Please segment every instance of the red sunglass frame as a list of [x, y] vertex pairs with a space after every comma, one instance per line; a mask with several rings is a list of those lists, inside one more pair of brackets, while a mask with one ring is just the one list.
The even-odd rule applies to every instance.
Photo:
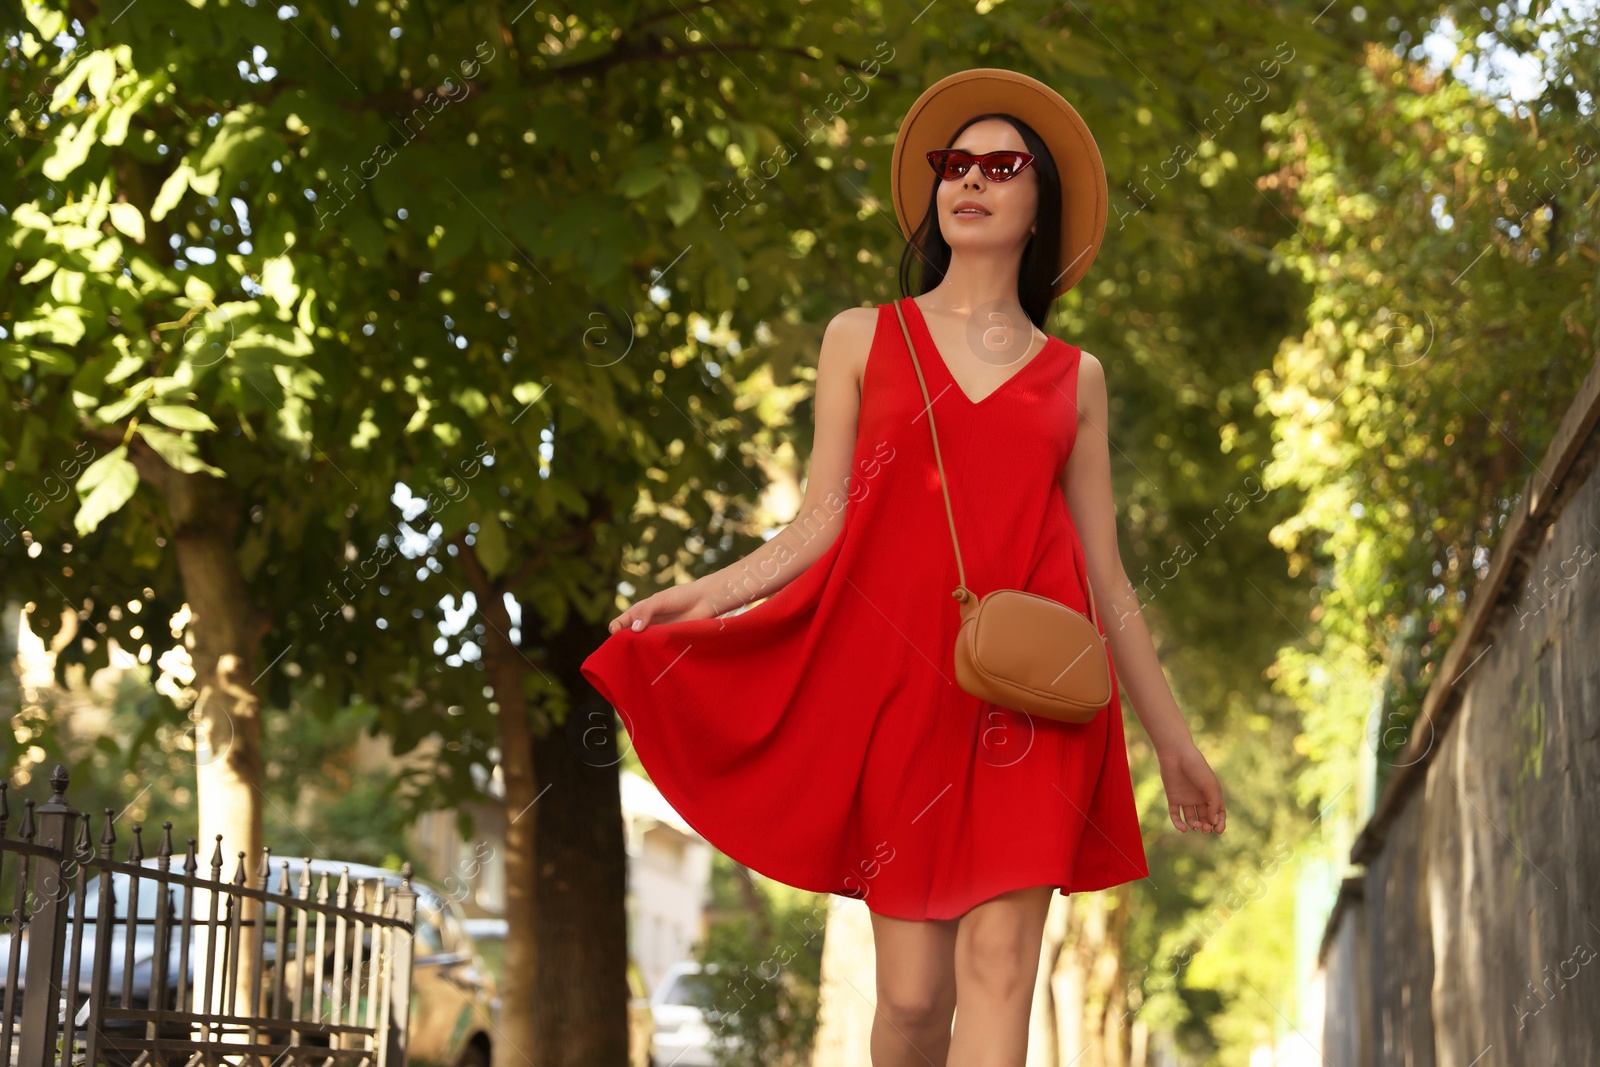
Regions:
[[[1016, 177], [1031, 165], [1036, 157], [1031, 153], [1009, 150], [999, 150], [981, 154], [975, 154], [962, 149], [944, 148], [929, 151], [925, 155], [938, 178], [947, 181], [957, 180], [965, 175], [976, 162], [984, 177], [991, 182], [1004, 182]], [[1007, 173], [995, 173], [990, 169], [1015, 162], [1015, 169]], [[950, 174], [950, 167], [959, 167], [959, 171]]]

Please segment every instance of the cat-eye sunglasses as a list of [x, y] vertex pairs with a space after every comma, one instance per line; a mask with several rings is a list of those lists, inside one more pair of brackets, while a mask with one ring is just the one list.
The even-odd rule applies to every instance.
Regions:
[[995, 151], [978, 155], [960, 149], [944, 148], [928, 151], [927, 158], [935, 171], [944, 181], [959, 180], [976, 163], [984, 177], [993, 182], [1003, 182], [1014, 178], [1034, 162], [1035, 157], [1031, 153], [1007, 150]]

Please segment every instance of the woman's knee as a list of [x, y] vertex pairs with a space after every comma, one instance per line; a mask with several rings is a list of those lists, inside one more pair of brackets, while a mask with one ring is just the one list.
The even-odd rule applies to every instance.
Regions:
[[917, 1030], [931, 1030], [950, 1026], [955, 1007], [954, 989], [946, 987], [923, 976], [907, 976], [898, 980], [879, 980], [877, 1010], [898, 1027]]
[[975, 984], [997, 996], [1006, 997], [1032, 991], [1037, 978], [1040, 945], [1023, 923], [1012, 921], [979, 922], [968, 932], [957, 958], [959, 979], [965, 984]]
[[901, 1029], [948, 1033], [956, 1003], [954, 961], [957, 926], [953, 921], [913, 922], [874, 915], [877, 1005], [879, 1014]]

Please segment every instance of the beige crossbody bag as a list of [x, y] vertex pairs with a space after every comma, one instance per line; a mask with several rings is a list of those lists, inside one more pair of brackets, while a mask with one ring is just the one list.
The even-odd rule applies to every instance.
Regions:
[[1111, 678], [1105, 641], [1099, 629], [1092, 588], [1087, 581], [1090, 617], [1054, 599], [1016, 589], [996, 589], [977, 599], [967, 587], [928, 390], [900, 302], [894, 302], [923, 394], [958, 570], [958, 584], [952, 594], [958, 600], [961, 619], [954, 650], [956, 681], [963, 690], [993, 704], [1067, 722], [1090, 722], [1111, 700]]

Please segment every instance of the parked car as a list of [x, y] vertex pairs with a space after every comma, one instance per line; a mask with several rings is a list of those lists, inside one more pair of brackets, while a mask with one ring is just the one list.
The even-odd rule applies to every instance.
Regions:
[[[422, 1067], [488, 1067], [499, 1002], [494, 980], [465, 929], [458, 905], [429, 884], [412, 877], [410, 886], [417, 895], [413, 932], [413, 960], [407, 1062]], [[152, 925], [135, 924], [130, 965], [126, 923], [117, 923], [108, 953], [108, 991], [110, 1003], [120, 1008], [125, 974], [131, 965], [129, 1007], [150, 1007], [156, 936]], [[328, 871], [331, 889], [346, 866], [353, 882], [382, 878], [390, 889], [400, 887], [399, 872], [364, 864], [312, 859], [313, 900], [321, 874]], [[97, 926], [83, 924], [77, 987], [81, 995], [90, 993]], [[137, 914], [141, 920], [154, 920], [161, 882], [140, 878]], [[180, 937], [171, 936], [166, 981], [168, 1006], [174, 1003], [182, 946]], [[191, 931], [188, 960], [188, 983], [193, 989], [197, 949], [210, 937], [207, 927], [197, 924]], [[29, 936], [23, 931], [13, 1017], [20, 1020]], [[130, 882], [127, 873], [112, 874], [118, 916], [126, 916]], [[87, 918], [98, 915], [101, 875], [96, 874], [87, 882], [84, 909]], [[117, 1029], [143, 1034], [145, 1023], [107, 1020], [100, 1029], [110, 1037]], [[271, 935], [261, 948], [268, 982], [276, 965], [277, 947]], [[168, 884], [172, 915], [182, 916], [183, 887]], [[289, 886], [296, 887], [305, 860], [287, 859]], [[363, 964], [370, 963], [371, 929], [363, 930]], [[0, 935], [0, 960], [9, 960], [11, 934]], [[325, 949], [325, 977], [332, 971], [332, 937]], [[268, 885], [275, 888], [283, 861], [274, 861]], [[278, 905], [269, 902], [263, 920], [274, 922]], [[148, 857], [141, 865], [155, 870], [159, 861]], [[76, 898], [68, 897], [69, 923]], [[0, 999], [4, 994], [4, 974], [0, 972]], [[221, 950], [223, 931], [217, 931], [217, 947]], [[78, 1025], [87, 1022], [86, 1004]], [[347, 944], [347, 966], [353, 948]], [[69, 957], [63, 952], [63, 972]], [[314, 937], [314, 920], [307, 937]]]
[[[694, 961], [682, 961], [669, 968], [651, 998], [651, 1005], [655, 1026], [652, 1054], [658, 1067], [714, 1067], [713, 1043], [716, 1037], [713, 1028], [719, 1020], [719, 1012], [714, 1008], [708, 976], [717, 973], [716, 964], [703, 967]], [[730, 1036], [724, 1039], [733, 1047], [739, 1046], [738, 1038]]]

